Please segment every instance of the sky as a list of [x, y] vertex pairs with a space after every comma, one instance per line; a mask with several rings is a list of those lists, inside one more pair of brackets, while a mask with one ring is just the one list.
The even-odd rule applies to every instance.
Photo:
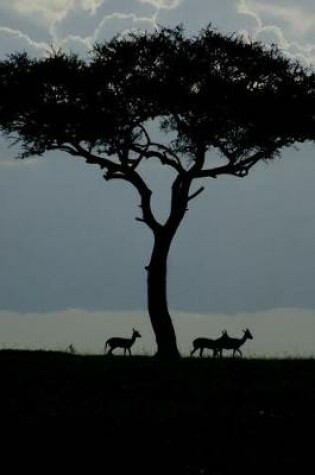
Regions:
[[[130, 336], [133, 325], [138, 327], [144, 336], [136, 345], [135, 351], [152, 353], [154, 341], [146, 310], [145, 267], [149, 259], [152, 242], [150, 232], [136, 220], [139, 198], [127, 184], [105, 183], [99, 170], [59, 152], [23, 161], [14, 159], [17, 152], [4, 137], [0, 138], [0, 347], [63, 349], [71, 342], [81, 351], [102, 353], [105, 339], [113, 335]], [[283, 151], [281, 158], [267, 164], [260, 164], [244, 179], [227, 177], [206, 182], [206, 191], [190, 203], [190, 208], [172, 246], [169, 265], [169, 305], [183, 354], [188, 352], [193, 338], [203, 336], [218, 337], [223, 327], [236, 336], [241, 336], [243, 328], [250, 327], [255, 339], [244, 346], [244, 355], [315, 356], [315, 211], [314, 207], [315, 147], [309, 143]], [[313, 0], [253, 0], [0, 0], [0, 60], [11, 52], [24, 50], [33, 56], [43, 56], [53, 47], [74, 51], [85, 58], [94, 43], [109, 39], [114, 35], [131, 29], [152, 30], [160, 25], [172, 27], [182, 22], [188, 34], [195, 34], [209, 24], [227, 34], [238, 32], [248, 39], [277, 44], [286, 54], [308, 66], [315, 64], [315, 6]], [[150, 173], [155, 193], [155, 212], [162, 217], [169, 206], [169, 177], [158, 167], [151, 166]]]

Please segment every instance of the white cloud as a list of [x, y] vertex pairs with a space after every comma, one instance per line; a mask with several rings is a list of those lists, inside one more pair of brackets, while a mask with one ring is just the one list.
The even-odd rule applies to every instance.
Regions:
[[[314, 61], [315, 30], [315, 9], [307, 0], [303, 0], [297, 4], [291, 0], [264, 1], [260, 0], [234, 0], [233, 2], [199, 1], [195, 5], [198, 10], [194, 16], [193, 0], [133, 0], [129, 2], [106, 2], [102, 0], [2, 0], [1, 7], [16, 14], [20, 20], [27, 17], [27, 21], [42, 26], [51, 37], [50, 43], [85, 54], [91, 47], [94, 40], [107, 39], [118, 33], [135, 29], [150, 30], [155, 27], [156, 22], [168, 24], [177, 18], [176, 23], [183, 21], [189, 29], [189, 25], [194, 23], [196, 15], [204, 23], [206, 18], [219, 21], [218, 26], [224, 29], [224, 21], [230, 31], [239, 31], [246, 37], [259, 40], [268, 43], [275, 42], [290, 55], [301, 58], [307, 64]], [[25, 34], [23, 27], [19, 25], [19, 31], [13, 29], [11, 24], [11, 34], [18, 35], [21, 45], [25, 39], [26, 48], [31, 48], [41, 53], [43, 45], [32, 40], [32, 33]]]
[[132, 328], [139, 328], [143, 338], [137, 341], [137, 345], [134, 346], [134, 353], [141, 352], [153, 352], [154, 342], [149, 320], [137, 313], [111, 312], [90, 312], [80, 309], [70, 309], [59, 312], [30, 313], [0, 312], [0, 347], [7, 348], [43, 349], [64, 350], [71, 342], [80, 352], [103, 353], [104, 343], [110, 336], [117, 335], [127, 337], [131, 336]]
[[57, 36], [54, 42], [54, 46], [58, 48], [62, 48], [63, 51], [70, 51], [79, 55], [80, 56], [85, 57], [92, 48], [94, 41], [93, 36], [81, 37], [77, 35], [69, 35], [59, 40]]
[[[115, 335], [129, 337], [133, 327], [137, 328], [143, 336], [137, 341], [134, 347], [134, 353], [151, 354], [155, 353], [155, 341], [149, 319], [143, 312], [90, 312], [80, 309], [73, 309], [57, 312], [41, 313], [28, 313], [0, 312], [0, 347], [7, 348], [47, 349], [65, 350], [71, 342], [80, 352], [95, 353], [99, 354], [103, 353], [104, 343], [108, 337]], [[242, 349], [244, 356], [253, 357], [315, 357], [315, 316], [313, 311], [292, 309], [277, 309], [249, 314], [244, 313], [235, 315], [219, 314], [199, 314], [179, 312], [174, 312], [173, 319], [177, 334], [179, 347], [183, 355], [188, 355], [192, 347], [192, 340], [198, 336], [217, 337], [221, 334], [222, 329], [226, 329], [230, 335], [241, 337], [243, 328], [249, 328], [255, 338], [245, 343]]]
[[94, 32], [93, 41], [98, 41], [111, 38], [115, 35], [119, 34], [123, 34], [129, 31], [134, 30], [151, 30], [156, 27], [155, 22], [155, 17], [150, 18], [148, 17], [138, 17], [134, 14], [116, 13], [112, 14], [104, 17]]
[[21, 31], [3, 26], [0, 29], [0, 58], [5, 56], [9, 53], [16, 51], [25, 51], [32, 55], [36, 56], [45, 54], [49, 50], [49, 45], [44, 42], [37, 42], [33, 40], [27, 35]]
[[290, 41], [285, 35], [284, 31], [279, 27], [275, 25], [268, 25], [260, 28], [255, 35], [255, 39], [267, 44], [271, 44], [273, 43], [278, 45], [280, 49], [284, 51], [287, 55], [293, 59], [298, 59], [302, 63], [307, 66], [315, 63], [315, 44], [303, 44], [297, 41]]
[[81, 6], [83, 10], [89, 11], [93, 14], [95, 14], [98, 8], [103, 4], [103, 0], [79, 0]]
[[92, 15], [96, 13], [97, 9], [103, 4], [104, 0], [5, 0], [1, 7], [5, 7], [9, 10], [13, 10], [20, 17], [26, 17], [30, 20], [41, 24], [47, 28], [52, 37], [53, 42], [58, 41], [58, 35], [55, 34], [56, 29], [56, 25], [66, 18], [71, 11], [81, 11], [84, 16], [88, 12]]
[[280, 308], [252, 313], [240, 313], [235, 315], [219, 314], [192, 314], [188, 313], [176, 314], [174, 319], [178, 337], [183, 353], [188, 354], [191, 348], [191, 343], [194, 338], [201, 336], [213, 338], [219, 337], [223, 329], [227, 330], [229, 335], [241, 338], [243, 329], [249, 328], [254, 337], [252, 341], [247, 341], [242, 348], [244, 356], [263, 357], [315, 357], [315, 316], [314, 311], [302, 309], [287, 308]]
[[36, 15], [34, 18], [35, 22], [40, 20], [47, 24], [60, 20], [67, 13], [68, 9], [73, 6], [73, 0], [4, 0], [2, 5], [9, 9], [13, 9], [16, 13], [21, 15], [32, 16]]
[[104, 0], [2, 0], [2, 6], [12, 10], [21, 15], [32, 16], [35, 14], [37, 15], [36, 20], [38, 20], [38, 16], [45, 22], [49, 24], [53, 22], [61, 20], [67, 13], [71, 9], [81, 9], [85, 11], [90, 11], [93, 15], [99, 7], [103, 4]]
[[277, 4], [277, 2], [269, 3], [250, 0], [242, 3], [247, 3], [250, 10], [258, 15], [266, 15], [272, 19], [285, 22], [287, 24], [294, 34], [304, 34], [310, 31], [313, 31], [315, 26], [315, 11], [313, 8], [313, 12], [304, 6], [300, 4], [285, 5]]
[[149, 4], [159, 9], [161, 8], [168, 9], [173, 9], [177, 7], [181, 2], [181, 0], [138, 0], [138, 2], [145, 4]]
[[[104, 6], [104, 0], [31, 0], [27, 1], [23, 0], [5, 0], [4, 6], [8, 9], [12, 10], [20, 17], [26, 16], [31, 22], [33, 20], [41, 23], [49, 33], [51, 38], [51, 43], [58, 47], [62, 47], [83, 54], [90, 50], [95, 40], [104, 39], [108, 39], [121, 32], [128, 31], [135, 29], [152, 29], [155, 24], [155, 12], [153, 12], [151, 17], [145, 17], [137, 14], [132, 11], [127, 13], [118, 11], [105, 15], [106, 9], [100, 12], [100, 20], [96, 28], [92, 26], [95, 22], [95, 18], [91, 24], [89, 33], [88, 31], [89, 19], [86, 14], [94, 15], [103, 4]], [[153, 0], [153, 3], [148, 0], [154, 6], [164, 8], [171, 8], [176, 6], [177, 2]], [[72, 17], [78, 19], [80, 24], [85, 23], [86, 34], [82, 34], [78, 31], [75, 23]], [[60, 26], [65, 20], [69, 21], [72, 28], [65, 32], [61, 33]], [[32, 43], [31, 38], [25, 34], [25, 39], [26, 43]]]
[[259, 17], [249, 6], [247, 0], [238, 0], [237, 5], [237, 11], [240, 15], [241, 14], [248, 16], [252, 18], [256, 24], [259, 29], [262, 25], [261, 21]]
[[253, 0], [238, 0], [237, 9], [238, 13], [249, 17], [255, 21], [256, 27], [248, 33], [250, 37], [268, 44], [275, 43], [290, 56], [298, 59], [307, 65], [314, 64], [315, 58], [314, 52], [315, 46], [315, 11], [313, 6], [308, 2], [304, 0], [297, 5], [296, 2], [290, 1], [285, 3], [279, 0], [272, 3]]

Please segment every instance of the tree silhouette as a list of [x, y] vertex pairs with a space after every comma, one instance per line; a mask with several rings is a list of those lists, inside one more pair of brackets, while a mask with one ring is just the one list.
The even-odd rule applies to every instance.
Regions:
[[[169, 358], [179, 356], [175, 334], [167, 303], [167, 260], [173, 238], [188, 209], [188, 203], [203, 191], [206, 179], [227, 175], [244, 178], [255, 164], [278, 157], [282, 148], [314, 138], [315, 74], [295, 61], [289, 59], [275, 46], [268, 48], [258, 43], [247, 42], [237, 35], [225, 36], [208, 26], [195, 37], [186, 37], [181, 26], [174, 29], [161, 28], [153, 33], [136, 33], [115, 37], [111, 41], [95, 45], [88, 59], [83, 61], [75, 55], [54, 50], [48, 57], [36, 59], [28, 57], [26, 53], [15, 53], [0, 63], [0, 125], [3, 132], [21, 143], [21, 158], [42, 154], [50, 150], [64, 151], [75, 157], [83, 157], [87, 164], [99, 165], [105, 180], [124, 180], [136, 189], [140, 198], [140, 216], [136, 218], [150, 228], [153, 234], [153, 249], [147, 272], [148, 311], [155, 334], [159, 356]], [[167, 168], [173, 173], [169, 214], [163, 222], [156, 217], [152, 209], [152, 192], [142, 172], [153, 161]], [[159, 128], [162, 132], [158, 141], [152, 139], [152, 128]], [[213, 160], [213, 151], [219, 152], [221, 161]]]

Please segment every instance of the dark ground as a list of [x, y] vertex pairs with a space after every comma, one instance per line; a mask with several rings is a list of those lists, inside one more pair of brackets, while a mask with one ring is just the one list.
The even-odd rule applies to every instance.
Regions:
[[315, 360], [275, 360], [188, 358], [173, 363], [159, 362], [149, 357], [119, 357], [83, 356], [52, 352], [17, 351], [3, 350], [0, 354], [1, 389], [0, 394], [0, 422], [2, 430], [2, 454], [14, 449], [14, 456], [11, 460], [12, 472], [15, 465], [30, 466], [40, 473], [55, 471], [73, 473], [81, 469], [86, 473], [184, 474], [250, 474], [314, 473], [315, 392]]

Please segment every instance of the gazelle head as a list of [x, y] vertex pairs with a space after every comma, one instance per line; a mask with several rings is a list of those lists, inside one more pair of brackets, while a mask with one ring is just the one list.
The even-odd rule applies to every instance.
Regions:
[[133, 338], [140, 338], [141, 336], [141, 335], [137, 330], [133, 329]]
[[251, 339], [252, 341], [253, 337], [250, 331], [248, 330], [250, 329], [245, 329], [244, 331], [243, 329], [244, 335], [247, 339]]

